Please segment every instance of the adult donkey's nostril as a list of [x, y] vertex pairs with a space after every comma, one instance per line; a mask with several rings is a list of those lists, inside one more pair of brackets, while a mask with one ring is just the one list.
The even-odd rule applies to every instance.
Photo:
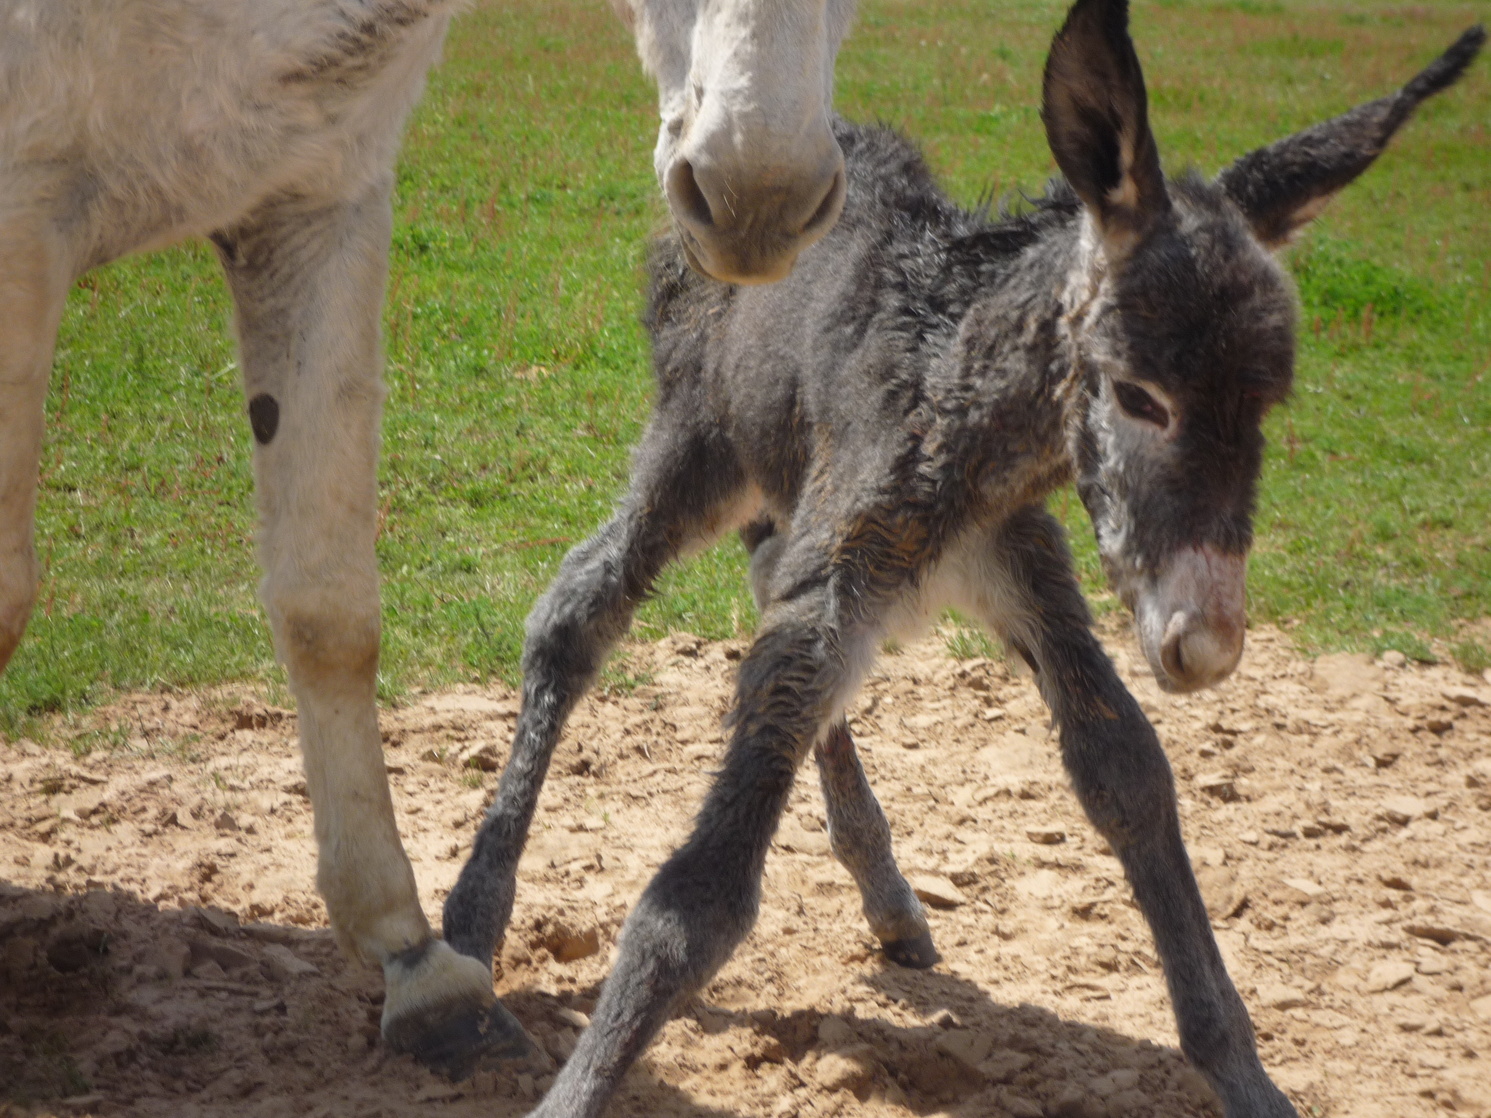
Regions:
[[846, 180], [841, 157], [839, 164], [819, 202], [808, 219], [799, 232], [801, 237], [816, 239], [831, 228], [837, 221], [842, 211], [846, 194]]
[[665, 185], [665, 192], [671, 208], [676, 217], [693, 231], [708, 231], [714, 228], [715, 222], [712, 210], [708, 199], [698, 182], [693, 165], [687, 158], [678, 158], [668, 170]]

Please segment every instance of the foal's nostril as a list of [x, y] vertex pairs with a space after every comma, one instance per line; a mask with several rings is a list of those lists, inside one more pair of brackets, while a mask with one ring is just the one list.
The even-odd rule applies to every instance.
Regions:
[[1182, 613], [1176, 613], [1167, 626], [1161, 647], [1161, 662], [1168, 675], [1177, 683], [1184, 683], [1187, 679], [1186, 663], [1183, 648], [1186, 631], [1186, 616]]
[[685, 158], [678, 158], [667, 172], [665, 190], [669, 202], [675, 214], [686, 224], [694, 226], [701, 230], [708, 230], [714, 227], [714, 217], [708, 200], [697, 180], [693, 165]]

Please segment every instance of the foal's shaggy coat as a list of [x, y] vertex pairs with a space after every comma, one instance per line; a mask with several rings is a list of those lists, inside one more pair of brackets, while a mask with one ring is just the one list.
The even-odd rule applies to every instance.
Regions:
[[1050, 50], [1042, 102], [1048, 140], [1066, 179], [1024, 216], [993, 222], [949, 204], [910, 145], [885, 131], [841, 126], [850, 189], [840, 225], [779, 286], [737, 289], [699, 279], [670, 242], [656, 256], [649, 314], [659, 387], [654, 415], [635, 457], [631, 486], [612, 521], [571, 553], [529, 619], [523, 698], [510, 764], [445, 914], [452, 944], [485, 960], [510, 916], [515, 868], [561, 724], [667, 562], [744, 524], [763, 619], [740, 668], [727, 754], [688, 840], [663, 866], [631, 914], [591, 1024], [538, 1112], [546, 1118], [596, 1115], [679, 999], [708, 981], [753, 924], [766, 853], [800, 761], [817, 746], [834, 846], [857, 879], [874, 929], [894, 958], [923, 966], [933, 958], [924, 917], [894, 867], [883, 817], [857, 765], [841, 714], [884, 636], [951, 603], [983, 622], [1029, 662], [1059, 728], [1063, 760], [1082, 805], [1121, 861], [1162, 957], [1185, 1053], [1216, 1089], [1229, 1118], [1282, 1118], [1295, 1112], [1260, 1066], [1247, 1013], [1223, 966], [1180, 834], [1172, 776], [1155, 732], [1094, 638], [1061, 531], [1042, 504], [1055, 485], [1076, 480], [1114, 585], [1134, 611], [1148, 660], [1163, 686], [1184, 691], [1217, 681], [1235, 667], [1243, 642], [1243, 577], [1265, 412], [1289, 391], [1293, 364], [1294, 294], [1270, 252], [1371, 161], [1418, 102], [1456, 80], [1484, 38], [1476, 28], [1401, 92], [1242, 158], [1215, 182], [1162, 175], [1122, 0], [1079, 0]]

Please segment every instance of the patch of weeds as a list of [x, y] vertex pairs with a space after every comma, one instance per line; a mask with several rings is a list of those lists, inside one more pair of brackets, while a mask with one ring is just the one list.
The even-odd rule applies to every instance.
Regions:
[[462, 786], [471, 789], [480, 789], [482, 786], [482, 777], [479, 771], [467, 771], [460, 776], [459, 781]]
[[66, 740], [67, 747], [75, 757], [81, 758], [89, 755], [97, 749], [116, 751], [126, 748], [128, 741], [128, 733], [125, 727], [119, 724], [114, 724], [107, 727], [87, 729]]
[[610, 697], [620, 697], [632, 695], [638, 688], [652, 684], [655, 678], [652, 672], [642, 669], [636, 669], [631, 660], [625, 655], [617, 658], [606, 666], [601, 673], [599, 684], [601, 692]]
[[23, 1106], [49, 1099], [66, 1098], [89, 1093], [93, 1086], [67, 1051], [67, 1040], [61, 1033], [43, 1032], [21, 1037], [21, 1059], [18, 1066], [0, 1058], [0, 1081], [7, 1085], [2, 1097]]
[[1451, 655], [1459, 667], [1468, 673], [1479, 674], [1491, 667], [1491, 652], [1476, 639], [1467, 639], [1452, 646]]
[[1387, 650], [1396, 650], [1411, 660], [1430, 665], [1439, 663], [1440, 659], [1425, 640], [1413, 633], [1396, 630], [1386, 630], [1372, 640], [1371, 650], [1375, 656]]
[[949, 655], [956, 660], [985, 659], [999, 660], [1003, 658], [1003, 651], [994, 641], [978, 628], [955, 623], [944, 627], [943, 632], [944, 641]]

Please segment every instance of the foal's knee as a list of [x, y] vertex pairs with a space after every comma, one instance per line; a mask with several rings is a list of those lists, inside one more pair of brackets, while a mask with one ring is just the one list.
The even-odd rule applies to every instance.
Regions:
[[0, 563], [0, 672], [5, 668], [26, 629], [37, 596], [37, 572], [34, 558], [29, 554], [16, 560]]

